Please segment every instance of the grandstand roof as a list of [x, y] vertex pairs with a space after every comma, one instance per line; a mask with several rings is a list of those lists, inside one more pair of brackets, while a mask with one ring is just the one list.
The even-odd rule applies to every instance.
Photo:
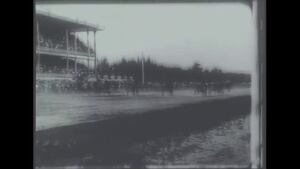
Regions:
[[100, 31], [104, 29], [102, 28], [101, 28], [97, 25], [85, 22], [86, 21], [80, 21], [76, 19], [73, 19], [61, 16], [56, 15], [49, 12], [41, 11], [36, 11], [36, 18], [38, 23], [40, 27], [46, 27], [49, 29], [55, 30], [58, 29], [67, 29], [71, 31], [82, 32], [89, 30], [90, 31]]

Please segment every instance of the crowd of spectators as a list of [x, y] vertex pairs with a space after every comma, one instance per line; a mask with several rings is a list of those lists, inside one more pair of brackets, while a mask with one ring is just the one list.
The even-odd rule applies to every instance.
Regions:
[[58, 74], [74, 74], [76, 73], [74, 69], [70, 69], [68, 70], [65, 68], [54, 66], [55, 67], [40, 66], [39, 70], [38, 72], [40, 73], [49, 74], [53, 73]]
[[66, 80], [43, 80], [37, 79], [36, 82], [36, 91], [39, 92], [58, 92], [75, 91], [76, 89], [76, 83], [74, 81], [65, 79]]
[[[67, 69], [55, 66], [53, 67], [48, 67], [44, 65], [40, 67], [40, 70], [37, 76], [36, 85], [36, 92], [72, 92], [81, 91], [94, 90], [92, 91], [99, 90], [103, 90], [103, 86], [104, 87], [108, 85], [110, 89], [120, 89], [123, 83], [128, 80], [133, 79], [131, 76], [109, 75], [99, 75], [95, 76], [94, 72], [90, 72], [86, 69], [78, 69], [75, 73], [74, 69], [67, 71]], [[68, 77], [66, 78], [60, 78], [62, 77]]]
[[[59, 37], [49, 37], [40, 35], [39, 41], [39, 45], [42, 47], [51, 49], [55, 49], [66, 50], [67, 47], [66, 38], [65, 36]], [[86, 53], [88, 52], [88, 48], [80, 39], [76, 38], [77, 42], [77, 52], [81, 52]], [[69, 44], [68, 50], [71, 51], [75, 51], [75, 37], [70, 35]], [[91, 51], [89, 52], [94, 53], [92, 49], [89, 50]]]

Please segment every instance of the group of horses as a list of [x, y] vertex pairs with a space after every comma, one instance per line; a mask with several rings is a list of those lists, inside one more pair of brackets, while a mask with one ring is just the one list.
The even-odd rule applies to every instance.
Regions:
[[216, 83], [210, 82], [211, 83], [205, 82], [194, 83], [194, 93], [197, 94], [201, 94], [205, 96], [213, 95], [224, 94], [226, 92], [230, 92], [232, 87], [232, 83], [228, 82], [220, 82]]
[[[90, 91], [109, 94], [116, 92], [123, 92], [127, 95], [139, 95], [140, 91], [143, 90], [156, 91], [160, 91], [162, 96], [167, 95], [173, 96], [174, 90], [182, 87], [177, 83], [170, 81], [168, 81], [150, 85], [142, 85], [141, 83], [134, 80], [120, 81], [111, 81], [107, 80], [99, 79], [92, 81], [87, 80], [87, 78], [83, 78], [79, 77], [72, 82], [66, 81], [45, 82], [45, 83], [41, 82], [37, 83], [37, 89], [44, 88], [49, 88], [45, 91], [49, 91], [48, 89], [55, 91], [61, 92], [66, 91]], [[223, 94], [230, 91], [232, 87], [232, 83], [226, 82], [221, 82], [215, 83], [211, 82], [207, 82], [201, 81], [203, 82], [196, 82], [188, 84], [185, 88], [192, 88], [195, 95], [201, 94], [203, 96], [208, 96], [220, 94]]]
[[167, 93], [172, 96], [174, 91], [175, 87], [174, 83], [170, 82], [162, 83], [157, 86], [156, 85], [150, 86], [152, 85], [148, 86], [142, 85], [143, 84], [139, 83], [133, 81], [129, 81], [123, 84], [125, 85], [123, 86], [125, 90], [127, 95], [131, 95], [130, 94], [134, 95], [138, 95], [141, 90], [155, 90], [155, 92], [158, 88], [160, 91], [162, 96], [164, 96], [166, 92]]
[[[205, 82], [201, 82], [199, 83], [194, 83], [188, 86], [188, 88], [192, 88], [194, 92], [194, 94], [200, 94], [203, 96], [222, 95], [226, 93], [224, 92], [230, 92], [233, 86], [233, 84], [229, 82], [220, 82], [216, 83], [210, 82], [211, 83]], [[160, 83], [158, 88], [159, 88], [160, 91], [162, 96], [164, 96], [166, 94], [172, 96], [173, 96], [175, 88], [176, 89], [180, 87], [173, 82], [163, 82], [165, 83]], [[127, 95], [131, 93], [134, 95], [138, 95], [139, 91], [139, 90], [143, 88], [140, 84], [132, 82], [129, 82], [124, 85], [126, 92]], [[151, 89], [155, 89], [154, 85]]]

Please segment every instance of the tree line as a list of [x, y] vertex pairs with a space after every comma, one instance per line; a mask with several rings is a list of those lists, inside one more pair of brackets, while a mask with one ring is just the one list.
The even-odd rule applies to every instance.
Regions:
[[[158, 63], [154, 61], [149, 58], [145, 58], [143, 62], [144, 68], [144, 72], [145, 82], [163, 82], [167, 81], [182, 82], [199, 82], [203, 81], [208, 82], [220, 82], [229, 81], [233, 83], [239, 83], [246, 82], [246, 83], [250, 82], [250, 74], [240, 73], [223, 72], [221, 69], [217, 68], [210, 69], [204, 68], [201, 64], [196, 62], [189, 67], [185, 69], [180, 67], [174, 66], [168, 66]], [[119, 61], [110, 64], [105, 57], [98, 62], [97, 67], [98, 72], [101, 72], [101, 74], [111, 75], [132, 76], [135, 80], [140, 82], [142, 79], [142, 59], [127, 59], [123, 58]]]

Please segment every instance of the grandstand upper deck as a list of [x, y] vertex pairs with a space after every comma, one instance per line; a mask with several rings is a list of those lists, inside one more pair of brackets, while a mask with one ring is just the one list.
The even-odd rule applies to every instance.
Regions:
[[59, 56], [63, 56], [68, 54], [68, 52], [74, 54], [74, 53], [82, 57], [93, 56], [95, 53], [95, 49], [92, 48], [88, 41], [84, 42], [76, 36], [78, 32], [87, 32], [87, 37], [89, 32], [94, 32], [94, 35], [97, 31], [104, 30], [97, 25], [69, 18], [61, 16], [56, 15], [52, 13], [43, 11], [36, 11], [36, 18], [38, 29], [38, 35], [37, 52], [44, 54], [51, 54]]
[[56, 15], [52, 13], [39, 10], [37, 10], [36, 13], [36, 18], [39, 24], [41, 29], [45, 28], [43, 27], [50, 29], [54, 31], [59, 29], [60, 30], [66, 30], [66, 29], [71, 31], [78, 32], [94, 31], [100, 31], [104, 29], [98, 25], [89, 23], [85, 21], [81, 21], [77, 19], [73, 19], [57, 15]]
[[[61, 16], [56, 15], [52, 13], [38, 10], [36, 13], [36, 45], [37, 67], [38, 73], [42, 73], [40, 68], [43, 66], [50, 67], [46, 61], [48, 57], [55, 59], [60, 62], [64, 62], [66, 71], [68, 72], [71, 70], [77, 71], [77, 64], [85, 64], [88, 70], [96, 67], [96, 62], [97, 58], [96, 51], [96, 32], [104, 29], [97, 25], [81, 21]], [[85, 41], [83, 37], [79, 38], [79, 33], [83, 33], [82, 32], [87, 34]], [[89, 33], [93, 33], [93, 43], [91, 43]], [[69, 66], [73, 61], [73, 68]]]

